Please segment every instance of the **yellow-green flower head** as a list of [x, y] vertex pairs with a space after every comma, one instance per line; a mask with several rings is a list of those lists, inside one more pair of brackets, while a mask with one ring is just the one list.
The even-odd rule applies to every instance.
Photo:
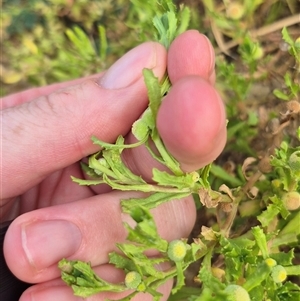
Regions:
[[179, 240], [175, 240], [169, 243], [167, 254], [168, 252], [168, 256], [172, 261], [176, 262], [179, 262], [183, 260], [186, 254], [187, 250], [186, 245], [183, 241]]
[[272, 268], [276, 266], [277, 264], [277, 263], [274, 259], [270, 258], [267, 258], [265, 261], [265, 262], [268, 266]]
[[300, 193], [299, 193], [296, 191], [291, 191], [284, 194], [283, 193], [282, 199], [283, 203], [287, 210], [294, 211], [292, 210], [297, 210], [300, 206]]
[[245, 12], [244, 6], [241, 4], [237, 2], [231, 2], [228, 6], [226, 10], [227, 14], [228, 17], [234, 20], [238, 20], [242, 18]]
[[225, 289], [225, 291], [228, 295], [231, 301], [250, 301], [250, 297], [247, 291], [242, 287], [238, 285], [232, 284], [233, 285], [228, 285]]
[[141, 276], [138, 272], [134, 271], [130, 271], [132, 272], [128, 272], [125, 277], [125, 286], [130, 289], [136, 289], [138, 287], [142, 280]]
[[271, 275], [275, 283], [281, 283], [285, 281], [287, 277], [287, 273], [284, 267], [280, 265], [276, 265], [276, 266], [272, 268]]

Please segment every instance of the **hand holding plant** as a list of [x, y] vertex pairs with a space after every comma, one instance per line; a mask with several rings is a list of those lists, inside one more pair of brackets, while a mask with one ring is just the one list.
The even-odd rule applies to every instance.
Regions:
[[[70, 181], [70, 175], [82, 177], [79, 161], [84, 157], [99, 150], [98, 146], [92, 145], [89, 138], [93, 135], [106, 142], [112, 142], [121, 134], [126, 136], [127, 143], [132, 143], [133, 135], [128, 133], [132, 124], [142, 113], [147, 105], [147, 95], [142, 73], [142, 68], [151, 68], [157, 77], [162, 78], [168, 65], [168, 70], [174, 86], [158, 112], [158, 127], [168, 149], [187, 171], [195, 170], [213, 160], [221, 150], [225, 142], [225, 117], [222, 103], [217, 93], [211, 85], [214, 59], [211, 46], [204, 36], [195, 31], [190, 31], [181, 35], [170, 48], [168, 55], [163, 47], [155, 43], [146, 43], [129, 52], [105, 73], [91, 78], [30, 91], [4, 98], [2, 102], [6, 108], [3, 112], [4, 155], [3, 170], [4, 188], [2, 193], [3, 201], [7, 205], [2, 212], [4, 219], [17, 217], [8, 230], [4, 247], [7, 262], [11, 270], [21, 279], [35, 284], [24, 293], [20, 300], [24, 300], [32, 294], [37, 300], [74, 300], [73, 292], [60, 281], [56, 263], [63, 257], [90, 262], [100, 276], [109, 276], [106, 281], [121, 282], [125, 275], [107, 265], [107, 254], [115, 249], [115, 243], [125, 241], [126, 235], [122, 221], [129, 221], [128, 217], [122, 214], [119, 205], [120, 200], [141, 195], [133, 192], [107, 192], [105, 185], [95, 188], [81, 187]], [[164, 204], [152, 211], [160, 235], [165, 239], [171, 241], [188, 235], [194, 223], [195, 215], [194, 202], [189, 198]], [[143, 147], [124, 152], [124, 161], [133, 172], [149, 178], [153, 167], [160, 168]], [[16, 195], [20, 195], [20, 208], [13, 212], [8, 208], [13, 205]], [[171, 280], [159, 290], [167, 296], [171, 288]], [[190, 57], [179, 60], [182, 50], [189, 51]], [[124, 80], [136, 75], [132, 83], [124, 88]], [[104, 293], [98, 298], [115, 298], [113, 293]], [[25, 130], [22, 135], [18, 135], [17, 128]], [[203, 56], [197, 56], [200, 48]], [[143, 294], [140, 300], [146, 300]]]

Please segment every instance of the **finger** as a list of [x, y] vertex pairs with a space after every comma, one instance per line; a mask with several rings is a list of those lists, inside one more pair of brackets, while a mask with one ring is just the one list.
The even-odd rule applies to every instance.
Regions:
[[31, 101], [36, 98], [47, 95], [56, 91], [56, 90], [68, 87], [79, 84], [85, 80], [90, 79], [96, 79], [102, 76], [103, 72], [100, 73], [78, 79], [57, 83], [42, 87], [33, 88], [23, 91], [9, 95], [1, 99], [1, 110], [11, 107], [22, 104], [23, 103]]
[[[83, 299], [74, 295], [70, 287], [67, 287], [65, 283], [60, 279], [56, 279], [47, 282], [35, 285], [26, 290], [23, 294], [19, 301], [25, 301], [29, 300], [42, 301], [54, 300], [59, 301], [78, 301]], [[120, 283], [124, 282], [124, 272], [111, 266], [107, 264], [94, 268], [97, 275], [106, 281], [113, 283]], [[92, 296], [85, 299], [85, 301], [94, 301], [117, 300], [125, 297], [130, 293], [127, 291], [121, 293], [105, 292], [100, 293]], [[158, 291], [164, 295], [160, 301], [166, 300], [171, 291], [172, 285], [172, 281], [170, 280], [158, 288], [157, 292]], [[152, 301], [153, 297], [146, 293], [141, 293], [130, 300], [134, 301]]]
[[[108, 262], [108, 254], [116, 249], [115, 243], [124, 241], [127, 235], [123, 223], [125, 221], [132, 224], [131, 218], [120, 211], [120, 199], [124, 199], [141, 196], [141, 194], [133, 193], [111, 192], [73, 203], [72, 206], [65, 204], [41, 209], [24, 214], [15, 219], [9, 228], [4, 241], [4, 252], [8, 267], [17, 277], [26, 282], [38, 283], [59, 277], [57, 262], [63, 258], [86, 261], [91, 262], [92, 266], [97, 266]], [[159, 234], [165, 239], [170, 240], [188, 236], [195, 222], [195, 205], [191, 197], [166, 203], [152, 210]]]
[[170, 152], [181, 164], [181, 168], [186, 171], [191, 171], [196, 170], [215, 160], [224, 148], [226, 141], [226, 121], [224, 105], [217, 92], [208, 82], [197, 76], [189, 76], [177, 81], [162, 103], [157, 118], [157, 128], [165, 145]]
[[2, 197], [7, 198], [20, 194], [39, 182], [50, 173], [67, 166], [96, 151], [98, 148], [92, 144], [90, 139], [93, 134], [103, 141], [112, 142], [120, 135], [125, 135], [129, 130], [133, 121], [139, 117], [147, 105], [147, 94], [142, 75], [142, 68], [151, 68], [158, 77], [162, 77], [166, 67], [166, 50], [159, 43], [145, 43], [132, 50], [111, 67], [100, 81], [88, 80], [78, 85], [73, 86], [15, 107], [2, 110], [2, 127], [3, 137], [2, 141], [3, 157], [2, 173], [3, 185]]
[[[189, 76], [183, 78], [175, 83], [168, 94], [164, 99], [159, 109], [157, 117], [157, 127], [164, 144], [168, 150], [180, 164], [182, 170], [189, 172], [194, 171], [210, 163], [216, 159], [224, 148], [226, 141], [226, 119], [224, 105], [217, 92], [206, 80], [196, 76]], [[157, 162], [156, 162], [145, 147], [141, 146], [133, 149], [128, 149], [123, 152], [123, 159], [127, 166], [136, 174], [142, 175], [145, 180], [149, 181], [153, 178], [152, 171], [153, 167], [161, 169], [165, 169]], [[132, 143], [137, 142], [132, 133], [127, 136], [127, 143]]]
[[206, 36], [202, 34], [195, 30], [190, 30], [185, 32], [177, 37], [170, 46], [168, 54], [168, 73], [171, 80], [173, 84], [180, 79], [186, 76], [191, 75], [196, 75], [208, 80], [214, 81], [214, 75], [215, 59], [214, 50], [210, 42]]
[[[190, 30], [182, 34], [172, 43], [168, 53], [168, 72], [173, 84], [170, 92], [164, 99], [160, 107], [157, 118], [157, 124], [158, 130], [163, 141], [168, 150], [181, 164], [181, 168], [185, 171], [191, 171], [196, 170], [215, 160], [225, 146], [226, 140], [226, 119], [224, 106], [217, 92], [209, 82], [214, 82], [214, 54], [213, 49], [209, 41], [205, 36], [194, 30]], [[148, 150], [143, 147], [129, 149], [124, 151], [124, 159], [127, 165], [134, 173], [142, 175], [148, 181], [152, 179], [152, 167], [162, 168], [158, 163], [154, 161]], [[128, 143], [133, 143], [137, 140], [130, 133], [127, 138]]]

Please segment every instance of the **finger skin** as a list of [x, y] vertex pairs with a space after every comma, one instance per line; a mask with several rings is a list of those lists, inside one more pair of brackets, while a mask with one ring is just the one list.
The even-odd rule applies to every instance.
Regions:
[[136, 73], [140, 76], [130, 87], [112, 90], [103, 88], [95, 79], [89, 79], [78, 85], [72, 86], [15, 107], [9, 108], [2, 111], [3, 149], [3, 159], [2, 173], [3, 185], [2, 198], [6, 199], [22, 193], [43, 180], [47, 175], [70, 165], [90, 154], [100, 149], [91, 143], [91, 136], [96, 136], [101, 140], [113, 143], [119, 135], [125, 135], [130, 129], [132, 124], [141, 114], [146, 107], [148, 102], [146, 89], [142, 75], [142, 69], [153, 60], [148, 55], [156, 55], [156, 64], [153, 68], [154, 73], [159, 77], [163, 76], [166, 66], [166, 50], [159, 43], [145, 43], [132, 50], [138, 52], [141, 48], [145, 54], [141, 59], [131, 65], [130, 73]]
[[[179, 35], [171, 45], [168, 54], [168, 73], [173, 85], [170, 92], [164, 99], [159, 109], [157, 120], [157, 128], [168, 150], [181, 164], [181, 168], [188, 172], [196, 170], [215, 160], [224, 148], [226, 141], [226, 118], [224, 105], [213, 85], [214, 81], [214, 68], [215, 58], [213, 48], [208, 39], [202, 34], [195, 30], [190, 30], [180, 35]], [[144, 146], [124, 151], [124, 159], [126, 163], [134, 173], [142, 174], [147, 181], [151, 181], [152, 177], [152, 170], [148, 166], [154, 166], [161, 169], [164, 167], [153, 161], [153, 159]], [[130, 133], [127, 137], [127, 143], [133, 143], [137, 141]]]
[[[9, 228], [4, 243], [4, 253], [8, 266], [17, 277], [26, 282], [38, 283], [57, 278], [59, 274], [56, 263], [62, 258], [81, 260], [91, 262], [92, 266], [102, 265], [108, 262], [108, 253], [116, 250], [115, 242], [124, 242], [127, 236], [123, 222], [134, 224], [130, 217], [121, 212], [120, 199], [127, 199], [133, 197], [143, 197], [141, 193], [126, 193], [116, 191], [76, 202], [71, 207], [67, 204], [36, 210], [22, 215], [15, 220]], [[170, 240], [187, 237], [194, 225], [196, 215], [194, 202], [192, 198], [186, 198], [182, 200], [175, 200], [162, 205], [152, 210], [159, 234], [165, 239]], [[64, 229], [58, 230], [51, 230], [40, 236], [31, 237], [27, 229], [44, 221], [66, 221], [71, 223], [79, 229], [81, 237], [63, 237], [63, 250], [60, 246], [60, 241], [52, 241], [52, 237], [59, 237], [60, 233], [64, 233]], [[79, 240], [77, 247], [70, 250], [69, 245], [74, 246], [74, 239]]]
[[172, 83], [174, 84], [180, 79], [188, 75], [197, 75], [203, 78], [208, 80], [213, 77], [214, 72], [215, 60], [214, 50], [210, 42], [205, 35], [202, 34], [195, 30], [190, 30], [182, 34], [177, 37], [170, 46], [168, 54], [168, 74]]
[[214, 65], [215, 67], [215, 59], [214, 50], [210, 42], [207, 37], [195, 30], [189, 30], [176, 38], [170, 47], [168, 55], [168, 73], [173, 85], [171, 90], [162, 103], [157, 118], [157, 124], [158, 130], [167, 148], [170, 152], [181, 164], [182, 169], [189, 172], [200, 168], [215, 160], [224, 148], [226, 141], [226, 117], [224, 105], [219, 95], [213, 86], [215, 78]]
[[60, 89], [66, 88], [72, 86], [77, 85], [88, 79], [96, 79], [100, 78], [103, 74], [103, 72], [89, 76], [82, 78], [72, 80], [59, 83], [55, 83], [47, 86], [33, 88], [23, 91], [9, 95], [1, 99], [1, 110], [28, 102], [39, 97], [43, 96], [48, 95]]
[[157, 122], [158, 130], [165, 145], [172, 154], [181, 164], [182, 169], [186, 171], [192, 171], [200, 168], [216, 159], [224, 147], [226, 142], [226, 123], [224, 106], [219, 96], [214, 88], [205, 80], [197, 76], [189, 76], [177, 81], [162, 103], [158, 113]]

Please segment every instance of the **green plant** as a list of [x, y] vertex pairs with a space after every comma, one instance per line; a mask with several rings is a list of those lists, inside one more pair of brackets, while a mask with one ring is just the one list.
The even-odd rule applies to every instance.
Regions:
[[[117, 244], [122, 254], [111, 253], [109, 262], [126, 271], [125, 284], [110, 285], [110, 291], [126, 290], [130, 288], [136, 290], [121, 300], [128, 300], [141, 291], [150, 293], [156, 301], [162, 296], [156, 291], [157, 287], [171, 278], [176, 277], [176, 284], [171, 292], [176, 295], [184, 289], [184, 271], [195, 261], [202, 260], [197, 280], [202, 283], [202, 288], [197, 295], [190, 296], [191, 300], [235, 300], [244, 298], [244, 300], [273, 300], [275, 295], [280, 300], [292, 300], [300, 289], [297, 285], [285, 280], [287, 275], [286, 268], [291, 268], [294, 255], [293, 249], [287, 253], [277, 253], [279, 247], [286, 243], [290, 244], [297, 241], [298, 230], [293, 237], [283, 237], [274, 229], [268, 229], [278, 218], [279, 213], [290, 228], [295, 228], [295, 220], [289, 218], [292, 214], [288, 209], [286, 203], [281, 201], [284, 191], [295, 193], [300, 188], [297, 168], [290, 162], [295, 154], [298, 160], [299, 147], [293, 148], [283, 143], [280, 149], [273, 149], [272, 153], [266, 154], [259, 163], [257, 171], [250, 176], [246, 176], [246, 167], [244, 171], [245, 183], [233, 190], [223, 184], [218, 190], [212, 190], [208, 181], [209, 166], [205, 167], [197, 172], [189, 173], [182, 172], [178, 163], [166, 150], [159, 136], [155, 126], [156, 115], [162, 98], [170, 87], [167, 74], [160, 84], [151, 71], [144, 70], [145, 82], [148, 90], [149, 106], [141, 118], [133, 124], [132, 130], [138, 142], [132, 145], [124, 145], [124, 137], [119, 137], [115, 144], [108, 144], [94, 137], [93, 142], [101, 146], [102, 150], [89, 158], [89, 163], [83, 166], [91, 180], [72, 179], [81, 185], [94, 185], [105, 183], [118, 190], [137, 190], [151, 193], [149, 197], [125, 200], [121, 203], [123, 211], [130, 214], [138, 225], [133, 229], [126, 224], [129, 243]], [[168, 243], [159, 237], [149, 210], [164, 202], [186, 196], [191, 194], [198, 196], [202, 204], [208, 208], [217, 208], [215, 212], [218, 223], [214, 228], [203, 228], [200, 236], [189, 244], [184, 240], [179, 240]], [[263, 200], [265, 210], [256, 217], [261, 224], [251, 228], [240, 237], [232, 238], [228, 235], [246, 219], [237, 217], [240, 204], [252, 203], [257, 200], [249, 200], [249, 195], [263, 174], [270, 178], [277, 176], [283, 185], [271, 191], [264, 187], [260, 186], [259, 197]], [[144, 143], [152, 156], [170, 170], [171, 174], [153, 169], [153, 183], [149, 184], [140, 177], [133, 174], [121, 161], [121, 152], [127, 148], [136, 147]], [[158, 34], [158, 40], [167, 48], [176, 35], [186, 27], [189, 14], [186, 9], [182, 9], [177, 17], [171, 1], [159, 2], [160, 12], [154, 16], [153, 22]], [[63, 260], [60, 264], [63, 274], [63, 278], [73, 289], [75, 294], [84, 297], [107, 289], [107, 284], [102, 285], [102, 280], [92, 273], [91, 268], [78, 274], [78, 269], [82, 263]], [[242, 58], [252, 77], [257, 67], [256, 44], [246, 36], [240, 48]], [[223, 273], [221, 278], [214, 275], [212, 264], [213, 256], [223, 256]], [[237, 96], [242, 98], [246, 95], [252, 81], [240, 81], [241, 92], [237, 91]], [[164, 262], [173, 262], [173, 266], [165, 271], [156, 270], [155, 265]], [[145, 257], [145, 250], [155, 249], [162, 255], [154, 259]], [[231, 72], [229, 80], [239, 79], [234, 70], [225, 66], [223, 73]], [[158, 150], [158, 154], [153, 153], [149, 144], [150, 137]], [[82, 280], [88, 279], [89, 275], [98, 280], [96, 285]], [[127, 286], [126, 277], [135, 280], [133, 285]], [[182, 18], [182, 26], [177, 29], [177, 18]], [[258, 213], [249, 211], [250, 216]], [[277, 138], [277, 132], [272, 139]]]
[[[216, 301], [233, 300], [228, 291], [240, 292], [242, 297], [254, 301], [293, 301], [299, 299], [300, 292], [299, 283], [300, 270], [299, 263], [300, 213], [299, 209], [300, 179], [298, 164], [300, 148], [299, 99], [299, 38], [286, 28], [299, 21], [297, 13], [293, 8], [293, 1], [235, 1], [235, 16], [232, 12], [232, 1], [189, 1], [192, 10], [180, 5], [176, 11], [171, 1], [91, 1], [83, 0], [68, 8], [62, 0], [27, 2], [25, 6], [15, 7], [9, 13], [5, 2], [3, 17], [6, 37], [4, 56], [10, 58], [8, 64], [4, 59], [2, 78], [9, 90], [13, 85], [8, 82], [39, 85], [86, 75], [103, 69], [128, 49], [142, 41], [155, 38], [167, 47], [175, 36], [186, 29], [190, 18], [192, 26], [206, 33], [215, 45], [217, 56], [217, 85], [226, 104], [228, 123], [228, 143], [223, 153], [217, 161], [195, 173], [185, 174], [166, 150], [156, 130], [155, 123], [156, 114], [162, 97], [169, 88], [167, 74], [160, 84], [149, 70], [144, 71], [145, 81], [148, 89], [150, 104], [143, 117], [134, 124], [133, 131], [140, 144], [145, 144], [153, 156], [171, 170], [170, 174], [153, 170], [153, 183], [149, 184], [131, 172], [121, 161], [120, 154], [124, 149], [135, 145], [125, 145], [121, 136], [114, 145], [107, 144], [94, 137], [93, 142], [103, 147], [102, 152], [93, 155], [83, 167], [91, 180], [73, 179], [79, 183], [91, 185], [104, 182], [117, 189], [146, 191], [150, 193], [148, 198], [126, 200], [121, 203], [123, 210], [131, 215], [136, 222], [135, 228], [124, 225], [129, 234], [127, 243], [117, 244], [118, 252], [109, 254], [110, 263], [125, 271], [124, 281], [117, 284], [108, 283], [96, 275], [89, 264], [84, 262], [63, 260], [59, 264], [63, 279], [73, 288], [75, 295], [88, 296], [103, 291], [128, 292], [127, 301], [140, 292], [152, 294], [155, 301], [162, 297], [157, 291], [158, 286], [171, 279], [176, 279], [169, 301]], [[193, 193], [201, 219], [190, 238], [184, 238], [169, 243], [159, 236], [153, 219], [149, 210], [166, 201], [183, 197]], [[277, 50], [281, 41], [269, 34], [281, 30], [286, 51]], [[21, 29], [16, 22], [20, 16], [31, 21]], [[149, 137], [154, 141], [159, 153], [153, 154], [148, 142]], [[144, 252], [155, 249], [160, 256], [148, 258]], [[194, 280], [191, 284], [186, 275], [192, 272]], [[160, 263], [169, 267], [163, 270], [156, 269]], [[196, 271], [189, 267], [192, 263], [198, 267]], [[171, 250], [178, 248], [175, 258]]]

